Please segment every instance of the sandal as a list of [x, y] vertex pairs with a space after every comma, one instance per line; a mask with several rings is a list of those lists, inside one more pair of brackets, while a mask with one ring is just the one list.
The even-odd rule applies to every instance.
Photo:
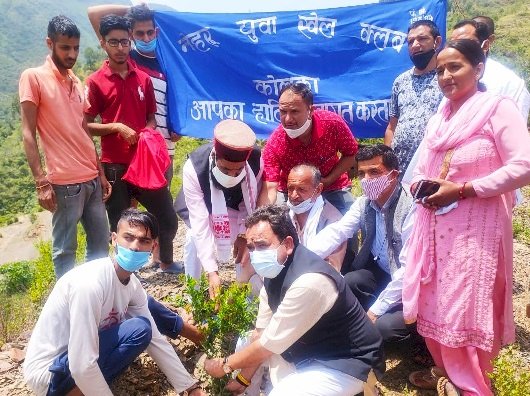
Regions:
[[460, 392], [458, 388], [445, 377], [443, 376], [438, 379], [436, 390], [437, 388], [438, 396], [460, 396]]
[[444, 377], [445, 373], [441, 368], [435, 366], [430, 369], [417, 371], [412, 372], [409, 376], [409, 382], [413, 385], [420, 389], [433, 390], [437, 389], [438, 382], [441, 377]]

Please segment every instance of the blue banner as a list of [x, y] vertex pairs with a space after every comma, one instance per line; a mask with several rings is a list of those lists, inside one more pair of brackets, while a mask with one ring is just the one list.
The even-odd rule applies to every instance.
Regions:
[[406, 39], [408, 26], [416, 20], [425, 19], [433, 20], [444, 34], [446, 30], [446, 0], [407, 0], [341, 8], [294, 11], [224, 14], [204, 14], [169, 11], [156, 11], [155, 20], [159, 28], [157, 53], [168, 79], [168, 106], [170, 110], [170, 124], [177, 133], [192, 137], [211, 138], [214, 125], [222, 119], [230, 118], [239, 119], [250, 125], [260, 138], [265, 138], [279, 125], [278, 94], [282, 87], [288, 82], [303, 82], [311, 87], [315, 95], [315, 107], [336, 112], [344, 118], [356, 137], [382, 137], [388, 122], [391, 87], [394, 79], [401, 73], [411, 67]]

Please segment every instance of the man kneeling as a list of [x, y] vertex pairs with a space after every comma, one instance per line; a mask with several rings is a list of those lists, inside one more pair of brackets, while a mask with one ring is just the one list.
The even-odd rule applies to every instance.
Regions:
[[115, 257], [108, 257], [92, 261], [74, 268], [58, 280], [44, 306], [29, 343], [24, 366], [24, 378], [37, 395], [112, 395], [108, 384], [130, 365], [137, 356], [146, 349], [164, 373], [177, 392], [187, 390], [191, 396], [205, 395], [197, 385], [197, 381], [188, 374], [171, 346], [158, 330], [149, 311], [147, 296], [140, 283], [133, 273], [144, 265], [156, 244], [158, 233], [158, 223], [153, 215], [132, 208], [123, 212], [117, 226], [117, 233], [111, 234], [116, 253]]
[[258, 366], [268, 359], [274, 389], [268, 396], [298, 395], [349, 396], [362, 392], [364, 383], [372, 369], [379, 375], [385, 368], [381, 349], [382, 339], [339, 273], [327, 263], [300, 244], [293, 224], [285, 207], [270, 205], [256, 209], [246, 220], [246, 238], [252, 264], [257, 273], [265, 278], [264, 286], [261, 290], [259, 310], [256, 326], [260, 336], [248, 346], [225, 358], [205, 360], [205, 369], [212, 376], [221, 377], [237, 369], [242, 371], [227, 386], [228, 390], [241, 393]]

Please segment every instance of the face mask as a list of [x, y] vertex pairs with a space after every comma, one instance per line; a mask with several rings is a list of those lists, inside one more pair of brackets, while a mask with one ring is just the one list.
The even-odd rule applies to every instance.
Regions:
[[121, 268], [129, 272], [134, 272], [140, 269], [148, 260], [151, 253], [150, 251], [134, 251], [118, 245], [116, 243], [116, 259]]
[[411, 61], [412, 61], [416, 68], [420, 70], [424, 70], [427, 66], [431, 60], [435, 53], [435, 49], [434, 48], [428, 51], [415, 54], [410, 56]]
[[275, 248], [264, 250], [255, 250], [250, 252], [250, 257], [251, 263], [257, 274], [265, 278], [274, 278], [281, 272], [284, 267], [282, 264], [278, 263], [277, 256], [277, 251], [279, 246]]
[[148, 42], [147, 43], [141, 40], [135, 40], [135, 46], [138, 51], [142, 53], [151, 53], [155, 51], [157, 44], [157, 38], [154, 38], [154, 39]]
[[392, 171], [387, 174], [376, 178], [369, 179], [365, 178], [361, 179], [361, 186], [363, 193], [367, 198], [371, 200], [375, 200], [379, 198], [383, 191], [391, 184], [392, 180], [389, 176], [394, 172]]
[[292, 210], [295, 214], [300, 214], [304, 213], [308, 211], [313, 207], [315, 202], [312, 199], [314, 195], [314, 191], [311, 197], [296, 205], [292, 204], [289, 199], [288, 201], [287, 199], [287, 205], [291, 211]]
[[300, 128], [296, 129], [289, 129], [284, 127], [284, 129], [288, 136], [292, 139], [294, 139], [300, 136], [308, 130], [311, 125], [311, 118], [308, 118], [306, 121]]
[[239, 175], [235, 177], [225, 174], [216, 166], [212, 168], [212, 173], [215, 178], [223, 187], [227, 188], [231, 188], [239, 184], [243, 179], [246, 175], [246, 171], [244, 168]]

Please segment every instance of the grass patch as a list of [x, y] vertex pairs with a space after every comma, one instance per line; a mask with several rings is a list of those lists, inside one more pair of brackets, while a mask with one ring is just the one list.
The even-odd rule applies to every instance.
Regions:
[[[527, 365], [521, 364], [524, 359], [523, 354], [516, 345], [510, 345], [502, 350], [499, 355], [494, 361], [494, 367], [493, 372], [489, 375], [491, 379], [495, 395], [500, 396], [525, 396], [529, 394], [530, 386], [530, 372]], [[528, 360], [530, 356], [525, 357]]]

